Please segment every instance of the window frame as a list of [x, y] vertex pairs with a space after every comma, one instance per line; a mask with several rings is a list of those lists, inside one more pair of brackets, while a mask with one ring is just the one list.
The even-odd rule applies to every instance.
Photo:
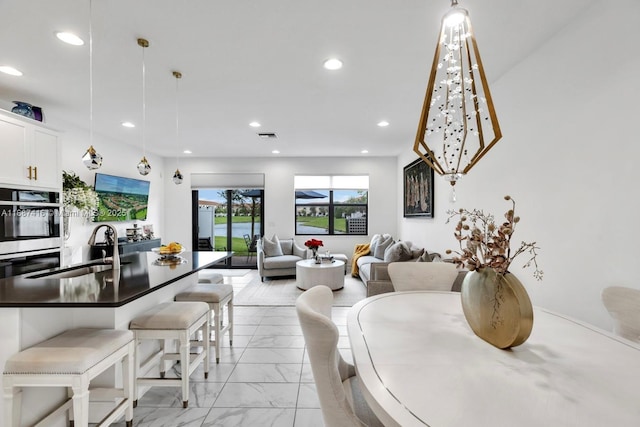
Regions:
[[[329, 201], [323, 203], [319, 201], [301, 204], [298, 204], [294, 194], [294, 215], [295, 219], [294, 228], [294, 235], [299, 236], [323, 235], [332, 236], [355, 236], [368, 235], [368, 223], [369, 211], [368, 206], [369, 188], [363, 188], [352, 189], [344, 188], [338, 188], [324, 189], [316, 188], [310, 190], [321, 191], [327, 191], [329, 194]], [[363, 233], [350, 233], [346, 232], [342, 233], [336, 232], [335, 227], [335, 211], [336, 207], [363, 207], [366, 213], [365, 216], [366, 221], [365, 225], [365, 229]], [[327, 233], [300, 233], [298, 230], [298, 207], [311, 207], [326, 208], [328, 215], [328, 228]], [[334, 201], [334, 191], [366, 191], [366, 203], [342, 203]], [[297, 188], [295, 190], [302, 190]]]

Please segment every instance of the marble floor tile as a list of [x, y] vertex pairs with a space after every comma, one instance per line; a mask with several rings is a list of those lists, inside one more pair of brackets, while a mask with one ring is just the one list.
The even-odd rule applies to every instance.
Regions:
[[201, 427], [291, 427], [294, 425], [295, 409], [273, 408], [213, 408], [209, 413]]
[[[252, 336], [250, 335], [235, 335], [235, 333], [234, 332], [233, 343], [233, 347], [236, 348], [243, 348], [247, 346], [250, 341]], [[225, 333], [225, 339], [221, 341], [221, 346], [224, 347], [231, 347], [229, 340], [227, 335]]]
[[255, 364], [243, 363], [238, 363], [229, 378], [227, 382], [279, 382], [298, 383], [300, 379], [302, 364], [260, 363]]
[[235, 408], [242, 407], [267, 408], [295, 408], [297, 399], [299, 383], [231, 383], [227, 382], [224, 387], [213, 406], [216, 407]]
[[280, 336], [264, 335], [259, 336], [253, 336], [246, 347], [251, 348], [304, 348], [305, 344], [303, 336], [289, 335]]
[[246, 335], [253, 336], [256, 331], [259, 326], [260, 325], [234, 325], [234, 340], [236, 336], [239, 336]]
[[254, 335], [302, 335], [302, 331], [300, 326], [299, 325], [259, 325], [255, 330]]
[[[235, 367], [235, 363], [222, 363], [216, 364], [215, 359], [211, 361], [209, 368], [209, 374], [207, 379], [204, 378], [204, 367], [200, 364], [190, 376], [190, 382], [213, 382], [222, 383], [226, 382], [228, 378], [231, 374]], [[180, 370], [178, 365], [174, 365], [166, 374], [166, 378], [180, 378], [181, 376]]]
[[[150, 388], [142, 397], [138, 399], [138, 407], [167, 407], [182, 408], [183, 397], [180, 386], [172, 387], [164, 387], [156, 386]], [[225, 383], [219, 383], [197, 382], [190, 381], [188, 404], [190, 408], [211, 408], [222, 389]]]
[[303, 363], [302, 368], [300, 380], [301, 383], [314, 383], [313, 373], [312, 372], [311, 365], [308, 363]]
[[310, 409], [300, 408], [296, 410], [295, 418], [294, 427], [325, 427], [321, 409]]
[[299, 391], [297, 404], [297, 408], [320, 408], [320, 405], [316, 389], [315, 384], [311, 383], [301, 383]]
[[239, 363], [296, 363], [301, 364], [304, 351], [302, 348], [297, 349], [279, 348], [247, 348], [239, 360]]
[[289, 316], [285, 316], [279, 315], [277, 316], [265, 316], [260, 320], [260, 325], [300, 325], [297, 315]]
[[[136, 427], [201, 427], [211, 409], [209, 408], [189, 408], [185, 409], [179, 408], [165, 408], [139, 407], [134, 409], [133, 426]], [[112, 424], [113, 427], [125, 427], [125, 422], [120, 422]]]

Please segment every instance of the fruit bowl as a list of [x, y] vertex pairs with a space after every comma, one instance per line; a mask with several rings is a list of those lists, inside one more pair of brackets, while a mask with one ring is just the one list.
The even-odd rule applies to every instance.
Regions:
[[163, 256], [176, 256], [184, 252], [185, 252], [185, 250], [182, 246], [180, 249], [176, 250], [171, 250], [162, 247], [158, 248], [152, 248], [153, 252]]

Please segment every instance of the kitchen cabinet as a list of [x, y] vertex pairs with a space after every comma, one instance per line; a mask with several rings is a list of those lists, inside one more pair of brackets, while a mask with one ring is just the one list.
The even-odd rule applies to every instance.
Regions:
[[0, 157], [0, 185], [8, 184], [23, 187], [30, 187], [60, 190], [62, 181], [60, 163], [60, 136], [56, 131], [49, 129], [38, 122], [9, 112], [0, 111], [0, 149], [3, 153]]

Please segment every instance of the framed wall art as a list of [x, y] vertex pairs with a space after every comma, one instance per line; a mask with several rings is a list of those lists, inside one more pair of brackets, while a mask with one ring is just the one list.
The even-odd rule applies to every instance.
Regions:
[[434, 170], [420, 158], [404, 167], [403, 177], [404, 179], [404, 194], [403, 201], [404, 217], [422, 217], [433, 218], [434, 206]]

